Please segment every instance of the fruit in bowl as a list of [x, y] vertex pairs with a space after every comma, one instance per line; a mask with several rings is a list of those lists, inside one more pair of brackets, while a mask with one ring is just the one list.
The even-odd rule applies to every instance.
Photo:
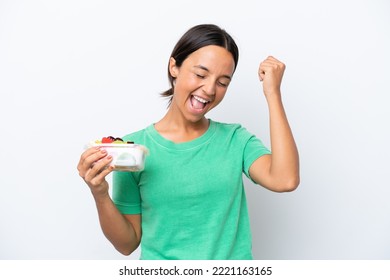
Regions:
[[142, 171], [144, 168], [145, 163], [145, 159], [149, 152], [145, 146], [137, 144], [131, 141], [125, 141], [118, 137], [108, 136], [109, 137], [104, 137], [100, 140], [96, 140], [89, 145], [88, 146], [100, 147], [105, 150], [106, 150], [108, 155], [111, 155], [113, 159], [110, 165], [114, 166], [114, 170], [119, 171], [127, 171], [131, 172]]

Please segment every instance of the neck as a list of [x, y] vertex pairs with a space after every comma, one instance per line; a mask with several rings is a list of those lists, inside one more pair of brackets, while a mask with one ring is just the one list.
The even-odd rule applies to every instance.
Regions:
[[197, 121], [193, 122], [186, 119], [182, 116], [176, 113], [175, 114], [175, 110], [170, 107], [165, 116], [159, 121], [155, 125], [155, 129], [165, 138], [177, 143], [183, 142], [187, 142], [195, 139], [199, 137], [204, 134], [207, 130], [209, 126], [209, 120], [204, 117]]

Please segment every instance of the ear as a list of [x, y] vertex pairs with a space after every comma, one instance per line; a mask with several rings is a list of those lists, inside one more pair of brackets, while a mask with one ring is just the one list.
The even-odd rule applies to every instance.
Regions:
[[170, 75], [174, 78], [176, 78], [178, 74], [178, 67], [176, 65], [176, 61], [172, 56], [169, 61], [169, 69]]

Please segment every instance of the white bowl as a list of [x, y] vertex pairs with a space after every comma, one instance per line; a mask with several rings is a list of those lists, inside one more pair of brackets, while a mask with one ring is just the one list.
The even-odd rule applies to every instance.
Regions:
[[92, 146], [99, 147], [107, 151], [107, 154], [112, 156], [113, 159], [110, 165], [114, 166], [114, 170], [121, 171], [128, 171], [132, 172], [141, 171], [144, 169], [146, 155], [148, 155], [148, 149], [144, 146], [137, 144], [108, 144], [102, 143], [104, 144], [99, 144], [93, 143]]

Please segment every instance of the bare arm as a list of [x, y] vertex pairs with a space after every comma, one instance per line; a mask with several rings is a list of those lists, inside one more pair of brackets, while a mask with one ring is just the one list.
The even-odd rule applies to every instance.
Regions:
[[105, 168], [112, 160], [112, 158], [108, 156], [104, 150], [100, 150], [96, 148], [91, 148], [82, 153], [78, 166], [79, 174], [84, 180], [90, 188], [92, 194], [95, 200], [96, 205], [99, 217], [100, 224], [103, 232], [107, 238], [114, 246], [118, 251], [125, 255], [129, 255], [139, 246], [141, 238], [141, 215], [122, 215], [118, 210], [111, 199], [108, 192], [109, 186], [105, 178], [112, 170], [111, 166]]
[[108, 196], [107, 198], [97, 199], [95, 198], [100, 224], [103, 232], [106, 237], [113, 245], [119, 252], [125, 255], [129, 255], [139, 246], [141, 237], [141, 215], [122, 215], [118, 210], [112, 201]]
[[272, 57], [269, 57], [259, 65], [259, 76], [263, 83], [263, 89], [269, 108], [270, 129], [271, 145], [272, 155], [262, 156], [255, 161], [250, 168], [249, 172], [252, 179], [257, 183], [273, 191], [280, 192], [291, 191], [297, 188], [299, 184], [299, 156], [293, 135], [289, 125], [282, 101], [280, 88], [281, 82], [285, 68], [284, 64]]

